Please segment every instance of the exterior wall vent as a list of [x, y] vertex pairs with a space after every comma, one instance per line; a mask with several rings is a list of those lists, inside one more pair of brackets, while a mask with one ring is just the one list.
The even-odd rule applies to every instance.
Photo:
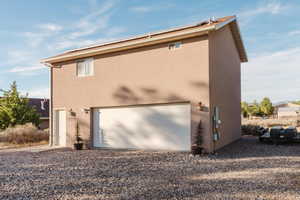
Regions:
[[175, 43], [170, 43], [168, 47], [170, 51], [171, 50], [172, 50], [180, 48], [182, 44], [181, 42], [173, 42]]

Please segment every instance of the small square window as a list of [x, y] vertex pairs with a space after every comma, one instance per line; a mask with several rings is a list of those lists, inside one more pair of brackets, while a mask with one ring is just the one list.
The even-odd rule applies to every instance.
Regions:
[[182, 43], [180, 42], [176, 42], [174, 43], [170, 43], [169, 46], [169, 50], [173, 50], [179, 48], [180, 48]]
[[81, 60], [77, 62], [77, 75], [78, 77], [91, 76], [93, 75], [93, 60], [94, 59], [91, 58], [87, 59]]

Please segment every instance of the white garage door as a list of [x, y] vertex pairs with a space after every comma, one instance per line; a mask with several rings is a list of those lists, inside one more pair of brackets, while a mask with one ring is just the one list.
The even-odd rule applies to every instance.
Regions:
[[190, 134], [190, 125], [191, 121], [190, 116], [191, 111], [190, 108], [190, 104], [169, 104], [167, 105], [144, 106], [95, 109], [94, 112], [94, 134], [93, 138], [95, 147], [121, 148], [146, 149], [178, 150], [190, 150], [191, 139]]

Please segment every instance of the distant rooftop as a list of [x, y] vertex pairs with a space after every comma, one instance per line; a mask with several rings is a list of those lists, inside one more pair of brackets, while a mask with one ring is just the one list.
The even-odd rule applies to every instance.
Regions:
[[296, 112], [298, 111], [299, 113], [300, 111], [300, 106], [298, 107], [279, 107], [278, 110], [280, 112], [294, 112], [292, 111]]
[[35, 98], [29, 98], [29, 104], [30, 106], [35, 108], [42, 118], [48, 118], [49, 116], [49, 99]]

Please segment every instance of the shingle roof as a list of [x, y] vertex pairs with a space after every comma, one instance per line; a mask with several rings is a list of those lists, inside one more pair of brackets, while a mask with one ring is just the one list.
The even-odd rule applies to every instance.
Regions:
[[36, 98], [29, 98], [29, 104], [30, 106], [35, 108], [38, 113], [39, 113], [42, 118], [48, 118], [49, 116], [49, 101], [48, 99]]

